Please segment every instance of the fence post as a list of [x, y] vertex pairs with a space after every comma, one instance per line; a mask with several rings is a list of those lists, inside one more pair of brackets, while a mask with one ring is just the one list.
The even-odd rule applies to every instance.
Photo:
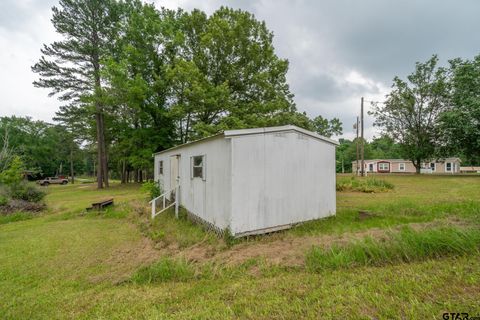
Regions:
[[151, 212], [152, 220], [155, 216], [156, 204], [156, 200], [154, 199], [152, 201], [152, 205]]
[[163, 208], [161, 209], [165, 209], [166, 203], [166, 195], [164, 195], [163, 198]]
[[179, 191], [179, 186], [178, 183], [175, 189], [175, 215], [178, 220], [179, 217], [179, 213], [178, 215], [179, 207], [179, 194], [178, 189]]

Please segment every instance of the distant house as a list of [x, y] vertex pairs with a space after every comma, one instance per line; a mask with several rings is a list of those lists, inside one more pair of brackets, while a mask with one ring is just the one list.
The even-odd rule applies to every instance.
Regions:
[[[365, 172], [370, 173], [415, 173], [416, 170], [413, 164], [410, 160], [400, 159], [370, 159], [364, 160], [365, 166]], [[439, 159], [422, 163], [421, 169], [421, 173], [434, 173], [441, 174], [449, 173], [451, 174], [460, 173], [460, 167], [461, 159], [454, 157], [451, 158]], [[356, 161], [352, 161], [352, 171], [356, 173]], [[358, 164], [362, 164], [360, 160]]]
[[276, 127], [233, 130], [229, 130], [214, 136], [177, 146], [155, 154], [155, 178], [166, 192], [179, 187], [179, 204], [195, 218], [218, 230], [229, 229], [234, 236], [240, 236], [264, 233], [287, 228], [299, 222], [317, 219], [334, 215], [336, 210], [335, 171], [335, 150], [338, 142], [295, 126]]

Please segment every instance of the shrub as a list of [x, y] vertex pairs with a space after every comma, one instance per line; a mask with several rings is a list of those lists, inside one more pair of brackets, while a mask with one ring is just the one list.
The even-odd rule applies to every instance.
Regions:
[[137, 284], [154, 283], [164, 282], [171, 281], [186, 281], [194, 278], [194, 274], [193, 267], [184, 260], [173, 260], [168, 258], [164, 258], [151, 265], [140, 268], [132, 277], [132, 281]]
[[143, 182], [141, 189], [144, 192], [148, 193], [150, 198], [153, 199], [161, 195], [162, 193], [162, 187], [161, 189], [159, 182], [149, 181], [144, 183]]
[[314, 247], [307, 253], [306, 260], [307, 269], [316, 272], [326, 269], [332, 269], [372, 265], [377, 266], [402, 262], [409, 262], [445, 256], [453, 256], [478, 253], [480, 246], [480, 230], [464, 230], [456, 228], [442, 228], [418, 231], [412, 229], [407, 227], [403, 229], [398, 233], [390, 235], [390, 238], [385, 241], [378, 241], [368, 237], [362, 240], [344, 245], [335, 245], [326, 250], [318, 247]]
[[25, 182], [16, 183], [8, 186], [8, 195], [13, 199], [22, 200], [30, 202], [35, 202], [33, 203], [40, 202], [46, 196], [45, 192], [34, 185], [30, 183]]
[[0, 194], [0, 206], [6, 206], [8, 203], [8, 198], [3, 195]]

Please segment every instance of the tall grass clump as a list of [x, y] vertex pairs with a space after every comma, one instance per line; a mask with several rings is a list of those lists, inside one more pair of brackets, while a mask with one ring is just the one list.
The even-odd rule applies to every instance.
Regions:
[[329, 249], [323, 249], [318, 247], [314, 247], [306, 254], [306, 264], [308, 269], [315, 272], [327, 269], [333, 269], [363, 266], [379, 266], [404, 262], [420, 261], [431, 258], [437, 258], [447, 256], [455, 256], [478, 253], [480, 248], [480, 230], [476, 229], [463, 230], [458, 228], [450, 227], [418, 231], [407, 227], [396, 233], [391, 233], [389, 237], [386, 241], [380, 241], [368, 237], [361, 240], [344, 245], [334, 245]]
[[180, 208], [179, 213], [179, 219], [175, 217], [174, 209], [170, 208], [163, 213], [159, 215], [145, 226], [143, 231], [145, 235], [149, 237], [156, 242], [161, 242], [167, 245], [173, 243], [177, 244], [180, 249], [188, 247], [201, 242], [205, 242], [210, 244], [214, 244], [218, 242], [218, 238], [213, 231], [208, 231], [199, 223], [194, 222], [188, 215], [188, 213], [184, 208]]
[[184, 260], [175, 260], [168, 258], [164, 258], [148, 266], [143, 267], [138, 270], [131, 278], [132, 282], [139, 284], [143, 284], [158, 283], [172, 281], [186, 281], [194, 278], [194, 271], [191, 265]]
[[387, 181], [375, 178], [363, 178], [351, 177], [350, 179], [346, 179], [338, 180], [336, 184], [336, 191], [358, 191], [367, 193], [382, 192], [386, 192], [394, 189], [394, 185]]

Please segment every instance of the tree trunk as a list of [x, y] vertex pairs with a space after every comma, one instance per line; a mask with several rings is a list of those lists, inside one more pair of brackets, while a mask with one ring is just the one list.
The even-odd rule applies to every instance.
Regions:
[[100, 40], [97, 31], [95, 30], [92, 35], [92, 41], [93, 49], [92, 60], [94, 79], [95, 110], [97, 134], [98, 164], [97, 175], [97, 188], [109, 187], [108, 178], [107, 154], [105, 139], [105, 128], [103, 111], [101, 99], [101, 82], [100, 67], [99, 46]]
[[421, 164], [421, 160], [419, 159], [415, 159], [417, 160], [413, 161], [414, 167], [415, 165], [416, 173], [416, 174], [420, 174]]
[[102, 173], [103, 169], [102, 162], [102, 144], [101, 140], [102, 133], [100, 115], [99, 109], [97, 106], [97, 111], [95, 115], [96, 120], [97, 140], [97, 164], [98, 162], [97, 169], [97, 188], [99, 189], [103, 188], [103, 177]]
[[102, 143], [102, 169], [103, 173], [102, 174], [105, 187], [108, 188], [109, 186], [108, 165], [107, 149], [105, 139], [105, 133], [104, 116], [102, 112], [101, 115], [101, 125], [102, 137], [101, 135]]
[[121, 183], [124, 184], [126, 183], [126, 162], [124, 158], [122, 161], [121, 178]]
[[73, 157], [73, 150], [70, 150], [70, 169], [71, 181], [73, 185], [75, 183], [74, 178], [74, 174]]

